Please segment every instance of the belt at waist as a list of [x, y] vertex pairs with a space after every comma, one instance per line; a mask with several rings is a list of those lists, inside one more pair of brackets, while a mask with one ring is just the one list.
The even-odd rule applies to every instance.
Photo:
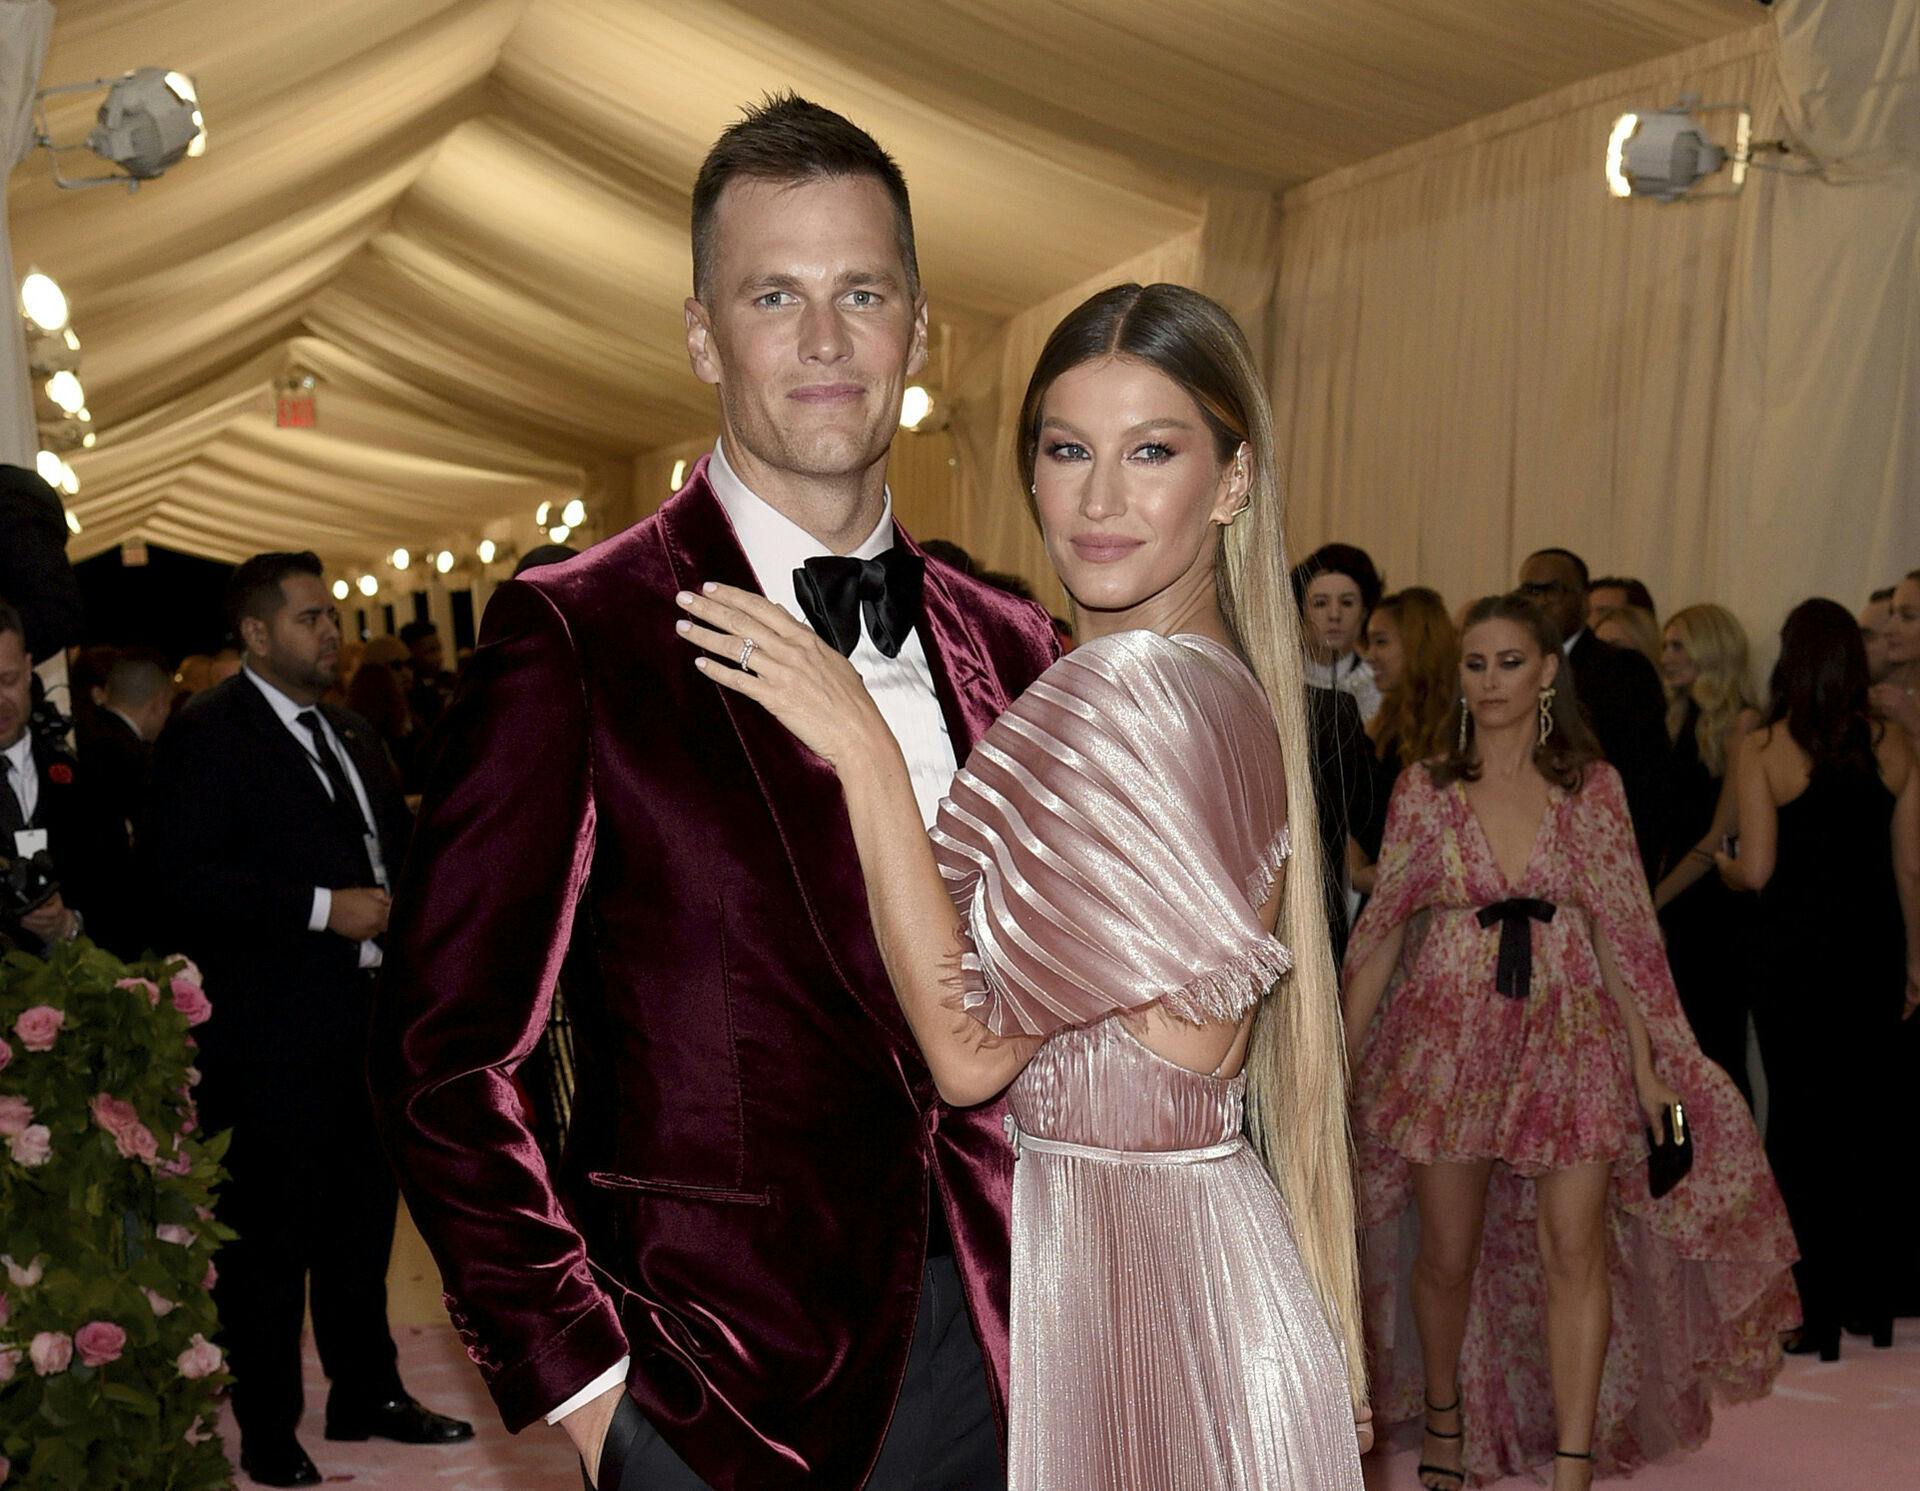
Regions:
[[1005, 1117], [1005, 1132], [1018, 1160], [1029, 1152], [1124, 1165], [1182, 1165], [1211, 1162], [1229, 1158], [1248, 1147], [1246, 1137], [1238, 1135], [1214, 1145], [1191, 1149], [1155, 1151], [1116, 1150], [1039, 1137], [1024, 1133], [1010, 1114]]

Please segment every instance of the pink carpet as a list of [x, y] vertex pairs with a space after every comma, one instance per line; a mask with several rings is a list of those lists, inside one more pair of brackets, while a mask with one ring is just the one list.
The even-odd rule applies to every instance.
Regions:
[[[1711, 1441], [1698, 1453], [1646, 1468], [1631, 1479], [1636, 1491], [1845, 1491], [1920, 1486], [1920, 1321], [1902, 1321], [1892, 1350], [1876, 1351], [1848, 1337], [1841, 1362], [1829, 1365], [1792, 1358], [1771, 1398], [1720, 1413]], [[430, 1407], [474, 1421], [478, 1436], [468, 1444], [443, 1449], [327, 1442], [321, 1433], [326, 1387], [309, 1344], [307, 1367], [307, 1426], [301, 1438], [327, 1482], [400, 1491], [579, 1491], [578, 1465], [560, 1434], [538, 1426], [514, 1437], [504, 1433], [475, 1371], [447, 1325], [397, 1327], [403, 1375], [410, 1389]], [[1374, 1458], [1368, 1467], [1369, 1491], [1413, 1491], [1415, 1454], [1408, 1452]], [[230, 1414], [223, 1414], [222, 1433], [236, 1455], [238, 1442]], [[1517, 1478], [1498, 1483], [1502, 1491], [1516, 1491], [1534, 1483]]]

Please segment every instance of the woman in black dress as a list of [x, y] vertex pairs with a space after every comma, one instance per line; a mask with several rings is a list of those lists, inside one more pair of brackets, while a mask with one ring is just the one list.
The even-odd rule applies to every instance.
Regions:
[[1683, 1009], [1704, 1053], [1727, 1071], [1751, 1106], [1747, 1051], [1753, 898], [1730, 891], [1713, 872], [1713, 856], [1737, 827], [1737, 802], [1727, 771], [1742, 739], [1761, 722], [1749, 690], [1748, 642], [1738, 620], [1717, 605], [1695, 605], [1676, 613], [1666, 624], [1660, 662], [1670, 701], [1668, 723], [1670, 741], [1668, 839], [1654, 900], [1667, 941], [1669, 962]]
[[1783, 628], [1767, 724], [1742, 741], [1737, 769], [1740, 831], [1737, 856], [1717, 856], [1728, 885], [1760, 892], [1762, 966], [1754, 1009], [1770, 1096], [1767, 1146], [1803, 1255], [1797, 1270], [1804, 1324], [1786, 1349], [1837, 1359], [1842, 1319], [1868, 1321], [1877, 1346], [1889, 1344], [1896, 1191], [1907, 1168], [1896, 1162], [1905, 1127], [1895, 1107], [1894, 1037], [1920, 1002], [1920, 769], [1905, 734], [1870, 714], [1865, 653], [1854, 616], [1832, 601], [1810, 600], [1793, 610]]

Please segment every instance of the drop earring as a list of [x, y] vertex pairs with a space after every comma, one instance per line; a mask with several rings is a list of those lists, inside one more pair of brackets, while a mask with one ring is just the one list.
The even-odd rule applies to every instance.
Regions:
[[1556, 696], [1556, 690], [1550, 686], [1541, 689], [1538, 700], [1538, 712], [1539, 724], [1538, 743], [1540, 747], [1545, 747], [1554, 730], [1553, 702]]
[[1463, 695], [1459, 702], [1460, 714], [1460, 721], [1458, 739], [1458, 749], [1460, 754], [1464, 756], [1468, 748], [1470, 712]]

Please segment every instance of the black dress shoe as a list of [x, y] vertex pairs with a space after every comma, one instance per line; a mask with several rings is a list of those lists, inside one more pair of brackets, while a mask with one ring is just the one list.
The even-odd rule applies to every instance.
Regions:
[[430, 1411], [405, 1394], [382, 1403], [366, 1405], [351, 1410], [335, 1408], [330, 1402], [326, 1418], [325, 1438], [335, 1441], [362, 1441], [374, 1437], [410, 1444], [448, 1444], [472, 1439], [474, 1431], [471, 1424]]
[[313, 1463], [298, 1443], [290, 1437], [282, 1444], [263, 1447], [243, 1446], [241, 1457], [241, 1470], [257, 1484], [274, 1487], [301, 1487], [321, 1484], [322, 1477]]

